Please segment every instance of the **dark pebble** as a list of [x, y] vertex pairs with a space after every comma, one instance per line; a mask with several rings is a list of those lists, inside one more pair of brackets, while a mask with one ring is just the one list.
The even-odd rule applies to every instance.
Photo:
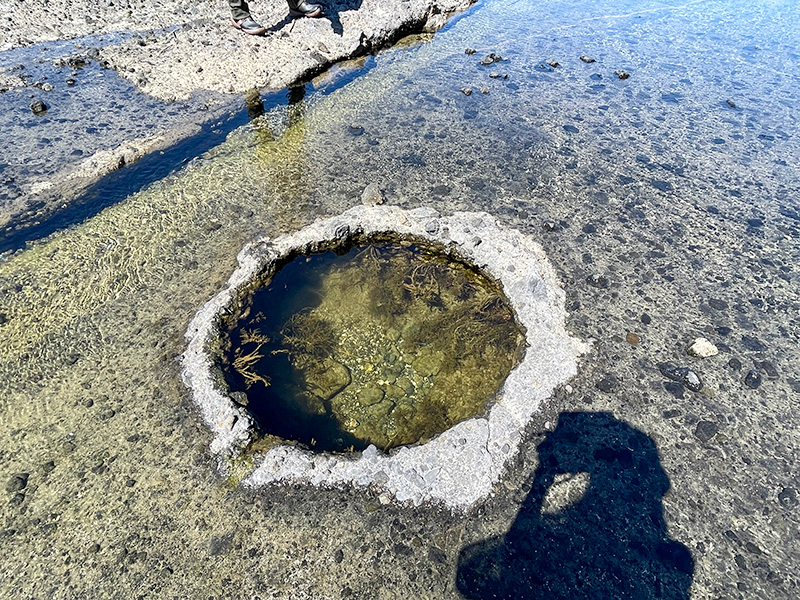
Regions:
[[651, 317], [647, 314], [643, 313], [640, 318], [640, 320], [643, 324], [647, 325], [651, 323], [652, 321]]
[[5, 313], [0, 313], [0, 325], [2, 325], [8, 322], [8, 319]]
[[663, 192], [672, 191], [673, 187], [671, 183], [665, 181], [655, 180], [651, 180], [651, 185], [655, 188]]
[[594, 274], [587, 277], [587, 283], [593, 287], [601, 289], [605, 289], [609, 287], [609, 282], [607, 278], [600, 274]]
[[798, 494], [793, 488], [789, 487], [784, 487], [778, 495], [779, 502], [783, 507], [787, 508], [791, 508], [797, 505], [798, 501]]
[[597, 61], [593, 58], [586, 55], [582, 55], [578, 58], [585, 63], [593, 63]]
[[99, 544], [95, 543], [87, 548], [87, 552], [91, 554], [95, 554], [99, 552], [101, 548]]
[[340, 563], [342, 562], [344, 558], [344, 554], [342, 550], [338, 549], [335, 553], [334, 555], [334, 559], [336, 563]]
[[737, 371], [741, 370], [742, 366], [742, 364], [740, 360], [734, 357], [728, 361], [728, 366], [734, 370]]
[[25, 495], [23, 493], [19, 492], [20, 493], [17, 493], [11, 498], [10, 503], [11, 505], [18, 506], [23, 503], [25, 499]]
[[468, 87], [462, 87], [460, 91], [466, 96], [471, 96], [472, 93], [472, 89]]
[[707, 442], [717, 434], [719, 430], [719, 428], [717, 424], [711, 421], [700, 421], [695, 428], [694, 435], [703, 443]]
[[755, 389], [759, 387], [762, 382], [762, 378], [760, 372], [756, 370], [750, 370], [746, 375], [744, 381], [745, 385], [751, 389]]
[[465, 50], [465, 54], [470, 55], [474, 55], [476, 52], [476, 50], [471, 48], [466, 48]]
[[235, 533], [231, 532], [221, 536], [216, 536], [211, 539], [209, 547], [209, 555], [214, 556], [221, 555], [227, 553], [231, 548]]
[[710, 307], [716, 310], [723, 310], [728, 308], [728, 304], [724, 300], [712, 298], [707, 301]]
[[37, 101], [32, 102], [30, 106], [31, 111], [35, 114], [38, 115], [44, 114], [48, 110], [48, 106], [43, 102], [39, 100], [35, 100]]
[[757, 338], [743, 335], [741, 340], [743, 345], [749, 350], [756, 351], [761, 351], [766, 349], [766, 345]]
[[65, 81], [68, 86], [72, 86], [75, 85], [76, 81], [76, 80], [72, 78], [69, 78]]
[[365, 130], [361, 125], [352, 124], [348, 127], [348, 131], [351, 135], [356, 136], [362, 136]]
[[546, 63], [549, 66], [554, 69], [560, 67], [560, 63], [554, 60], [547, 60]]
[[26, 488], [29, 476], [29, 473], [18, 473], [11, 477], [6, 487], [6, 492], [18, 492]]
[[724, 337], [729, 335], [732, 331], [731, 327], [721, 326], [716, 328], [716, 332], [720, 335]]
[[737, 106], [732, 100], [728, 99], [729, 100], [726, 100], [727, 105], [731, 107], [732, 108], [737, 108]]
[[47, 462], [42, 465], [41, 469], [43, 473], [47, 474], [51, 472], [55, 469], [56, 466], [53, 460]]
[[126, 487], [132, 487], [136, 484], [136, 480], [135, 480], [131, 478], [127, 478], [125, 482]]
[[401, 556], [410, 556], [413, 554], [413, 550], [410, 546], [400, 543], [394, 544], [394, 554]]
[[682, 414], [680, 410], [676, 409], [671, 409], [663, 412], [662, 415], [665, 418], [674, 418], [679, 416]]
[[668, 363], [662, 363], [657, 366], [662, 375], [674, 381], [679, 382], [693, 392], [699, 392], [703, 386], [703, 382], [697, 373], [686, 367], [677, 367]]
[[627, 72], [623, 70], [617, 70], [616, 72], [615, 70], [615, 75], [621, 80], [625, 80], [629, 78], [630, 74]]
[[619, 383], [619, 379], [615, 375], [611, 373], [606, 373], [603, 378], [596, 382], [595, 387], [599, 390], [605, 393], [612, 393], [617, 387]]
[[743, 570], [747, 570], [747, 564], [745, 559], [742, 555], [738, 554], [736, 555], [735, 555], [734, 559], [738, 567]]
[[591, 223], [587, 223], [589, 224], [584, 225], [582, 229], [584, 233], [591, 234], [596, 232], [597, 231], [597, 227], [593, 224]]
[[579, 129], [576, 126], [568, 124], [563, 126], [563, 128], [566, 132], [571, 133], [579, 133]]
[[447, 557], [446, 553], [442, 550], [435, 546], [431, 546], [428, 551], [428, 557], [430, 561], [436, 563], [441, 564], [445, 564], [447, 561]]
[[745, 545], [745, 548], [749, 553], [759, 555], [763, 554], [761, 550], [757, 545], [752, 542], [748, 541]]
[[763, 361], [757, 364], [770, 378], [775, 378], [779, 377], [779, 373], [775, 367], [771, 362], [767, 361]]

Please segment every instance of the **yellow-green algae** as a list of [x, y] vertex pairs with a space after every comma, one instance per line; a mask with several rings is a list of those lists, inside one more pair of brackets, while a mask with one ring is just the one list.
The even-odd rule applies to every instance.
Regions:
[[[305, 415], [331, 414], [343, 432], [384, 449], [426, 440], [465, 419], [484, 413], [487, 405], [519, 357], [524, 337], [499, 286], [471, 267], [422, 242], [379, 243], [375, 240], [349, 259], [337, 261], [321, 278], [318, 305], [296, 313], [284, 324], [278, 348], [271, 353], [289, 353], [290, 361], [305, 382], [296, 401]], [[258, 368], [270, 341], [260, 328], [265, 316], [261, 313], [241, 317], [238, 333], [241, 345], [233, 350], [231, 366], [239, 372], [248, 387], [269, 386], [270, 374]]]

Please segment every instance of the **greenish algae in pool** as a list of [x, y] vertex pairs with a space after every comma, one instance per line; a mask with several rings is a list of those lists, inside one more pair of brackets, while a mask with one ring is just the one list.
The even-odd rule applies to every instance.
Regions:
[[249, 408], [265, 434], [297, 441], [317, 451], [362, 450], [371, 443], [383, 449], [424, 441], [465, 419], [485, 413], [488, 404], [520, 356], [525, 336], [499, 286], [475, 269], [422, 242], [374, 240], [370, 243], [294, 258], [245, 300], [243, 311], [231, 321], [222, 360], [235, 399]]

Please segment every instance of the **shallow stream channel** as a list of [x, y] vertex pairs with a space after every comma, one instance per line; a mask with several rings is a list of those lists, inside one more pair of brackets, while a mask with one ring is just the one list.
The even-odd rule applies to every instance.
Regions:
[[[337, 66], [304, 87], [248, 99], [235, 126], [186, 150], [186, 163], [162, 178], [137, 186], [135, 165], [113, 175], [124, 189], [138, 189], [75, 220], [64, 214], [65, 227], [12, 245], [0, 260], [0, 598], [458, 599], [465, 598], [795, 599], [800, 595], [800, 412], [800, 176], [799, 172], [800, 4], [790, 0], [527, 2], [484, 0], [432, 35], [415, 36], [353, 65]], [[220, 471], [209, 431], [180, 375], [188, 328], [197, 311], [224, 288], [246, 243], [295, 232], [364, 203], [455, 213], [483, 213], [541, 245], [565, 293], [566, 330], [590, 349], [578, 361], [577, 375], [544, 400], [521, 435], [518, 453], [495, 479], [490, 495], [464, 512], [435, 501], [402, 502], [375, 485], [316, 486], [300, 482], [247, 487], [239, 466]], [[383, 449], [438, 435], [424, 428], [412, 439], [393, 438], [393, 429], [358, 430], [359, 413], [345, 409], [360, 443], [335, 438], [329, 448], [357, 453], [370, 441]], [[446, 393], [481, 385], [470, 378], [483, 360], [462, 345]], [[329, 285], [329, 300], [297, 313], [306, 317], [348, 304], [346, 270]], [[395, 372], [376, 355], [369, 369], [385, 367], [400, 400], [413, 360]], [[401, 276], [385, 297], [402, 305], [403, 297]], [[513, 363], [515, 344], [506, 342], [496, 354]], [[382, 337], [375, 352], [387, 357], [394, 349]], [[309, 447], [317, 440], [305, 430], [294, 438]], [[415, 311], [435, 314], [430, 300]]]

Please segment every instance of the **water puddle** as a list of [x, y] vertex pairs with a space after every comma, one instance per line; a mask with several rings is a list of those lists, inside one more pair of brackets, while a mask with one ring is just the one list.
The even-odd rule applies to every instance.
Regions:
[[519, 356], [524, 336], [498, 286], [466, 264], [454, 262], [439, 250], [417, 244], [375, 242], [338, 254], [332, 251], [293, 259], [252, 295], [225, 344], [225, 359], [231, 387], [267, 434], [298, 441], [317, 451], [361, 451], [371, 443], [383, 449], [425, 441], [465, 419], [485, 413], [488, 404]]

